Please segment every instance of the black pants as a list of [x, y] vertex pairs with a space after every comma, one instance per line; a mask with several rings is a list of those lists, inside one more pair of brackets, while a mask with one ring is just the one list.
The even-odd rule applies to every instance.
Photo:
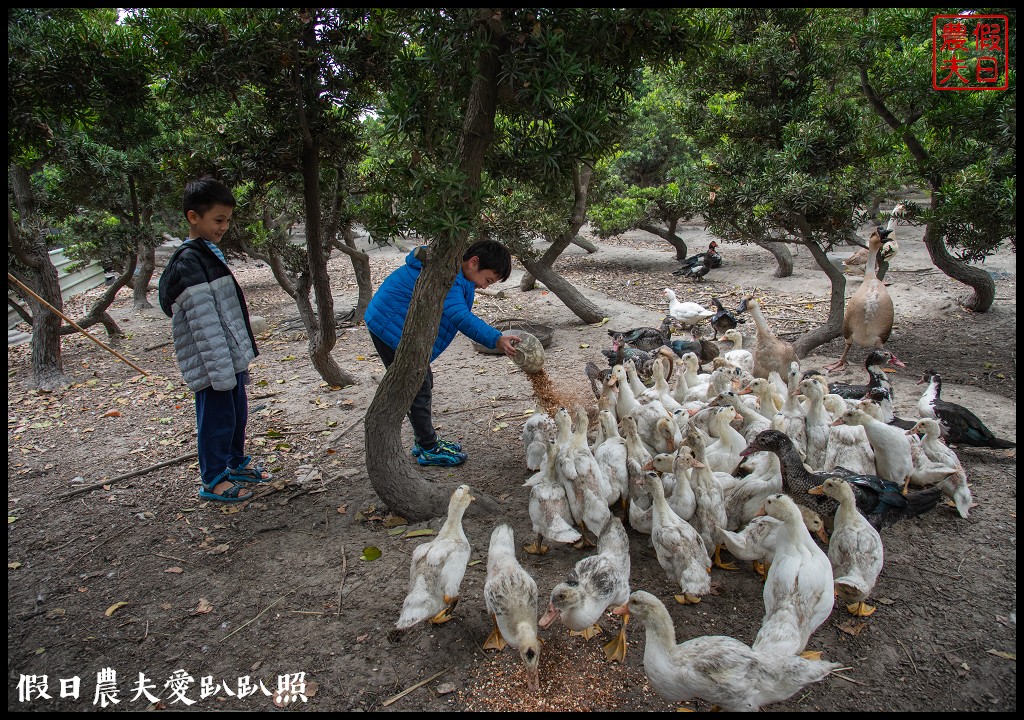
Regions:
[[[436, 432], [432, 423], [432, 372], [428, 364], [423, 383], [413, 400], [407, 416], [412, 426], [415, 442], [425, 449], [433, 449], [437, 441]], [[391, 365], [395, 357], [395, 351], [382, 340], [373, 333], [369, 332], [370, 338], [378, 354], [386, 368]]]

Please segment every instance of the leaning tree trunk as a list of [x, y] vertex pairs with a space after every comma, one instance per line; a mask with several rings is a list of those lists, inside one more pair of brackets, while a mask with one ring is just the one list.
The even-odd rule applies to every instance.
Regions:
[[600, 322], [607, 315], [604, 311], [589, 300], [574, 286], [552, 268], [544, 265], [538, 260], [523, 259], [522, 262], [529, 272], [533, 274], [575, 314], [586, 323], [591, 324]]
[[667, 241], [676, 250], [676, 260], [682, 262], [686, 260], [688, 255], [688, 248], [685, 242], [675, 233], [678, 226], [678, 219], [674, 219], [669, 223], [667, 228], [661, 228], [653, 224], [647, 223], [638, 224], [638, 229], [651, 233]]
[[[303, 180], [303, 190], [306, 224], [307, 269], [296, 286], [295, 300], [307, 333], [310, 358], [315, 369], [329, 385], [342, 387], [356, 384], [356, 379], [338, 366], [331, 354], [337, 340], [333, 302], [327, 263], [330, 251], [325, 245], [321, 224], [320, 166], [318, 137], [311, 131], [311, 119], [307, 114], [307, 107], [315, 107], [315, 103], [306, 103], [318, 91], [316, 79], [299, 73], [296, 61], [295, 70], [298, 85], [297, 112], [302, 138], [300, 157]], [[309, 48], [315, 45], [315, 29], [311, 22], [305, 32], [304, 42]], [[313, 291], [316, 307], [315, 314], [309, 304], [309, 289]]]
[[[439, 328], [443, 301], [453, 282], [469, 240], [468, 231], [455, 236], [437, 239], [426, 252], [421, 251], [423, 268], [415, 285], [402, 337], [396, 350], [395, 360], [384, 375], [366, 413], [364, 443], [368, 477], [375, 492], [393, 513], [415, 522], [446, 514], [452, 488], [433, 484], [414, 472], [407, 451], [401, 444], [401, 430], [413, 399], [422, 383], [428, 367], [433, 343]], [[479, 53], [466, 110], [458, 151], [460, 169], [467, 179], [464, 197], [471, 198], [479, 187], [484, 156], [493, 139], [497, 94], [498, 48], [494, 45], [503, 35], [499, 14], [480, 9], [481, 18], [491, 32], [491, 43]], [[502, 508], [496, 500], [474, 490], [476, 500], [469, 509], [474, 513], [498, 514]], [[478, 208], [467, 208], [468, 216], [475, 216]]]
[[940, 270], [948, 276], [973, 288], [973, 294], [967, 301], [961, 303], [965, 309], [975, 312], [987, 312], [991, 307], [995, 299], [995, 281], [986, 271], [968, 265], [958, 260], [948, 252], [944, 239], [944, 234], [930, 225], [926, 225], [923, 239], [933, 263]]
[[831, 291], [829, 315], [825, 324], [799, 337], [793, 343], [794, 350], [798, 357], [802, 358], [809, 354], [813, 349], [830, 341], [842, 335], [845, 306], [846, 277], [841, 270], [831, 263], [826, 254], [814, 240], [805, 239], [803, 243], [809, 250], [819, 266], [829, 278], [831, 285]]
[[362, 323], [365, 310], [373, 293], [369, 256], [356, 248], [355, 235], [350, 222], [343, 230], [344, 244], [336, 243], [334, 246], [349, 256], [356, 281], [358, 292], [357, 301], [354, 310], [354, 321]]
[[778, 266], [774, 276], [778, 278], [783, 278], [792, 276], [794, 267], [793, 256], [786, 244], [776, 241], [765, 241], [753, 240], [754, 244], [770, 252], [776, 259]]
[[139, 269], [138, 275], [134, 277], [133, 292], [133, 310], [138, 311], [153, 307], [148, 298], [149, 289], [155, 270], [155, 248], [148, 239], [140, 239], [137, 246]]
[[[574, 193], [574, 204], [572, 212], [562, 233], [554, 241], [538, 262], [540, 266], [550, 269], [556, 260], [569, 244], [577, 241], [578, 232], [585, 222], [586, 216], [587, 199], [590, 181], [593, 173], [593, 165], [584, 161], [581, 167], [574, 165], [572, 178]], [[534, 290], [536, 274], [527, 267], [528, 271], [521, 280], [519, 288], [523, 291]]]
[[[136, 258], [133, 253], [128, 259], [121, 274], [94, 302], [85, 316], [75, 321], [78, 326], [84, 329], [97, 324], [101, 324], [111, 338], [123, 336], [122, 332], [114, 319], [107, 311], [115, 299], [120, 289], [131, 282], [136, 262]], [[63, 335], [68, 335], [78, 332], [72, 325], [64, 325], [59, 332]]]

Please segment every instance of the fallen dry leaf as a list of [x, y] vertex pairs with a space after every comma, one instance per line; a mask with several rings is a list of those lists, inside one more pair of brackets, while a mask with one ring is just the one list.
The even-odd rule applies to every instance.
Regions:
[[183, 573], [183, 568], [175, 566], [174, 567], [170, 567], [165, 570], [165, 573], [179, 574]]
[[193, 612], [193, 614], [206, 614], [212, 611], [214, 607], [209, 601], [204, 598], [199, 598], [198, 604], [196, 608]]
[[222, 554], [228, 551], [230, 547], [228, 544], [220, 544], [211, 549], [207, 551], [207, 554], [213, 555], [217, 555]]
[[120, 411], [114, 410], [110, 410], [102, 415], [101, 417], [121, 417], [122, 415]]
[[993, 649], [988, 649], [986, 652], [995, 656], [1010, 660], [1016, 660], [1016, 656], [1014, 652], [1010, 652]]
[[867, 627], [867, 623], [856, 623], [851, 620], [838, 626], [839, 630], [852, 636], [857, 636]]
[[123, 601], [115, 603], [107, 608], [104, 614], [108, 617], [112, 616], [116, 612], [121, 608], [128, 605], [130, 603]]

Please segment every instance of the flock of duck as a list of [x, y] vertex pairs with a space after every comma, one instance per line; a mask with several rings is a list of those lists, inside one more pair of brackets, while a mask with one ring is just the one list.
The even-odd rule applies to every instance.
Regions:
[[[966, 519], [973, 503], [964, 468], [950, 444], [1012, 449], [1016, 443], [996, 438], [968, 408], [941, 400], [941, 377], [929, 370], [915, 420], [893, 416], [893, 388], [886, 375], [905, 365], [881, 347], [868, 353], [866, 385], [835, 383], [818, 371], [803, 372], [792, 346], [773, 335], [755, 299], [748, 295], [735, 312], [679, 302], [668, 288], [669, 313], [661, 327], [613, 332], [608, 369], [587, 368], [597, 399], [592, 408], [537, 410], [523, 425], [523, 440], [530, 487], [529, 513], [535, 538], [523, 548], [530, 554], [548, 553], [552, 544], [595, 549], [550, 591], [546, 611], [538, 620], [538, 585], [517, 559], [512, 527], [500, 523], [491, 534], [483, 598], [495, 625], [485, 648], [513, 647], [520, 653], [530, 689], [539, 689], [540, 630], [558, 622], [588, 639], [601, 630], [597, 622], [609, 610], [623, 617], [621, 632], [603, 648], [609, 662], [625, 659], [627, 620], [637, 618], [645, 627], [644, 671], [655, 690], [671, 702], [701, 698], [725, 710], [751, 710], [786, 699], [839, 667], [805, 650], [811, 635], [831, 614], [837, 596], [853, 615], [868, 616], [876, 609], [867, 603], [885, 562], [881, 532], [891, 524], [931, 511], [943, 499]], [[736, 569], [720, 559], [723, 547], [736, 559], [751, 562], [764, 579], [762, 624], [751, 646], [727, 636], [702, 636], [677, 644], [673, 620], [661, 599], [643, 590], [631, 590], [629, 538], [624, 523], [647, 537], [682, 606], [697, 603], [711, 590], [711, 568]], [[425, 619], [437, 624], [450, 619], [471, 552], [461, 520], [473, 497], [465, 484], [453, 492], [446, 521], [437, 536], [413, 552], [409, 589], [397, 627], [406, 629]], [[750, 314], [758, 334], [751, 350], [746, 349], [737, 327]], [[712, 320], [715, 342], [699, 339], [696, 327]], [[694, 337], [673, 346], [672, 331], [680, 326]], [[722, 353], [717, 346], [731, 340], [732, 350]]]

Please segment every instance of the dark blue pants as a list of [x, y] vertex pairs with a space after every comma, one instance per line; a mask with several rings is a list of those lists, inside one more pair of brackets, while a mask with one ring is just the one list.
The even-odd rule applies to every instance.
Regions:
[[[422, 385], [414, 398], [407, 416], [412, 426], [415, 442], [425, 449], [432, 449], [436, 446], [437, 440], [436, 432], [432, 422], [432, 372], [429, 365]], [[386, 368], [391, 365], [395, 357], [395, 351], [382, 340], [373, 333], [369, 332], [371, 340], [378, 354]]]
[[244, 444], [248, 413], [246, 385], [248, 381], [248, 371], [236, 374], [236, 385], [234, 389], [221, 391], [207, 388], [196, 393], [195, 397], [197, 424], [198, 457], [203, 484], [209, 486], [229, 467], [237, 467], [245, 457]]

